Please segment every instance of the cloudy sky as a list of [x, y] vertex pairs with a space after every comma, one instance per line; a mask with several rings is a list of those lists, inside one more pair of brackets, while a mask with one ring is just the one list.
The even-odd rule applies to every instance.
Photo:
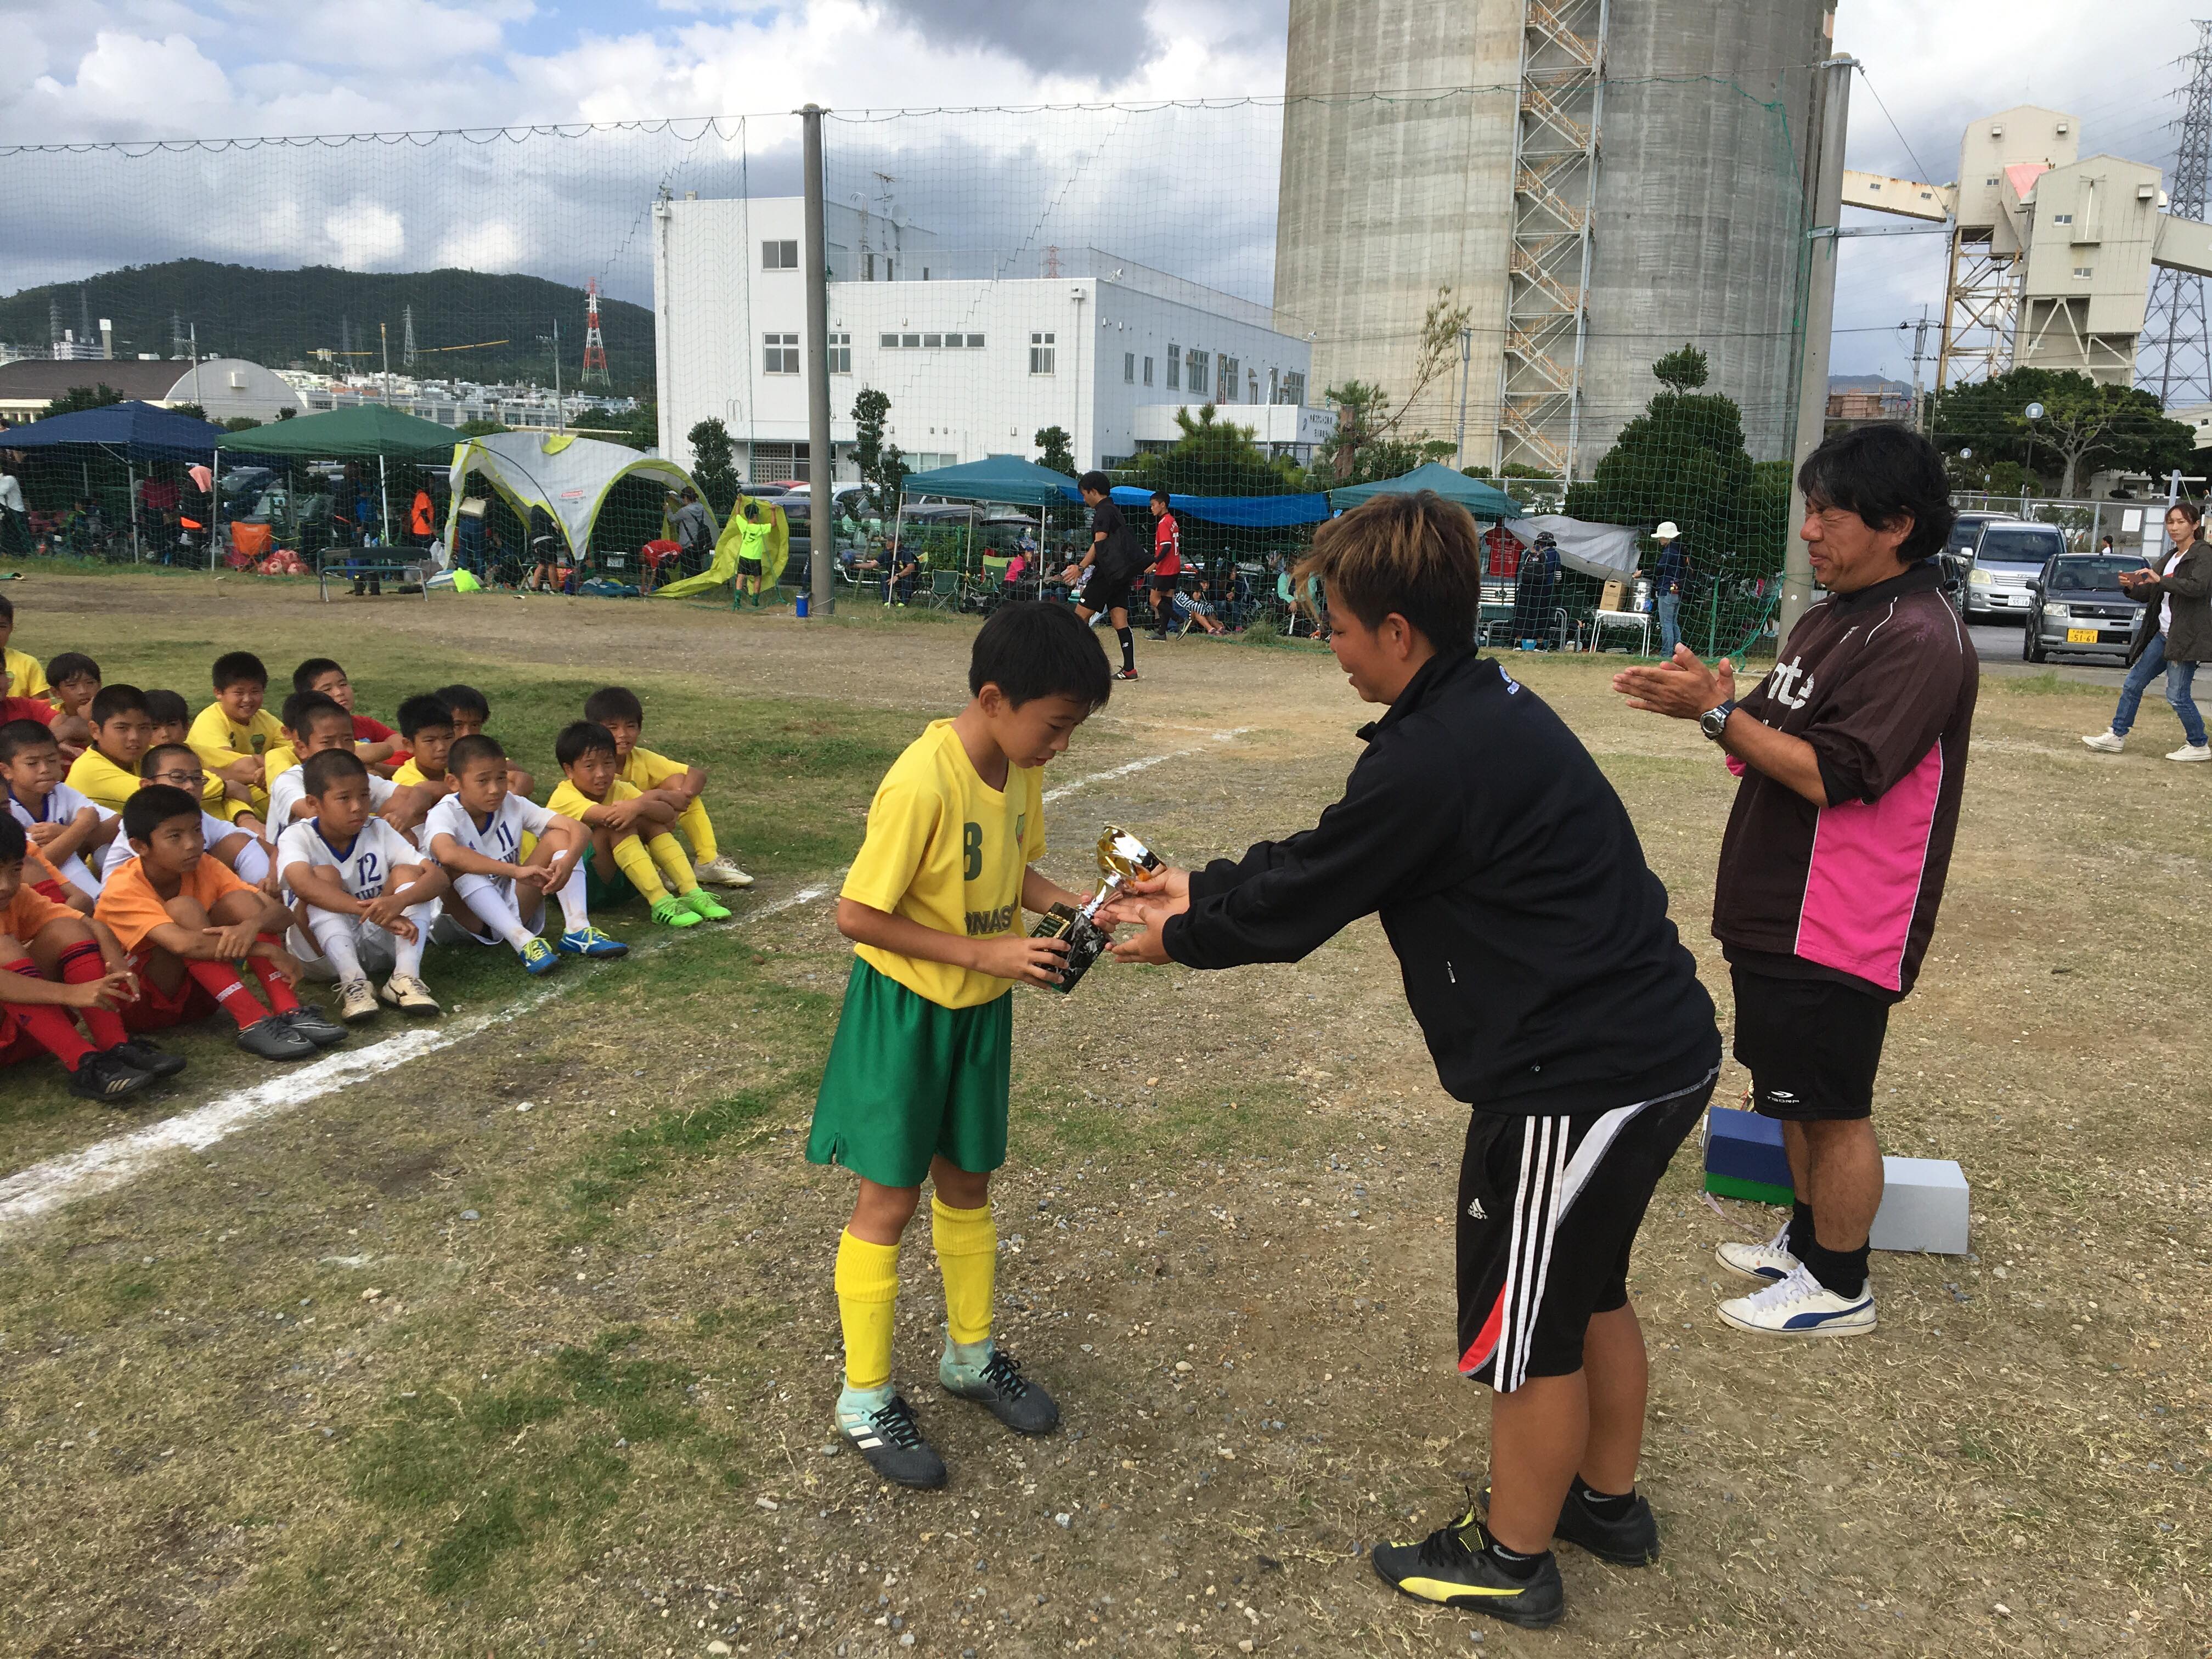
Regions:
[[[741, 144], [644, 137], [600, 151], [569, 188], [571, 204], [599, 191], [588, 248], [532, 240], [560, 212], [514, 213], [488, 156], [472, 179], [433, 151], [392, 150], [380, 166], [299, 152], [157, 160], [112, 190], [86, 165], [27, 155], [0, 159], [0, 289], [69, 273], [74, 261], [129, 258], [137, 223], [188, 224], [208, 231], [210, 249], [275, 264], [287, 246], [300, 257], [404, 267], [439, 258], [516, 259], [557, 276], [636, 269], [625, 228], [637, 176], [718, 193], [743, 166], [756, 190], [791, 178], [789, 110], [810, 99], [840, 110], [1279, 94], [1287, 0], [1143, 0], [1105, 9], [1049, 0], [808, 0], [747, 5], [703, 0], [603, 0], [592, 5], [501, 0], [0, 0], [9, 48], [0, 58], [0, 143], [377, 132], [760, 112]], [[2177, 58], [2194, 34], [2176, 0], [1842, 0], [1838, 42], [1866, 65], [1852, 96], [1851, 165], [1947, 181], [1955, 174], [1959, 130], [1970, 117], [2032, 100], [2080, 116], [2085, 147], [2164, 163], [2172, 154]], [[1237, 169], [1223, 139], [1268, 131], [1266, 115], [1185, 119], [1068, 117], [1047, 157], [1019, 125], [970, 127], [935, 162], [938, 194], [964, 189], [970, 202], [1022, 201], [988, 235], [1060, 236], [1029, 190], [1000, 188], [1006, 179], [1070, 173], [1070, 162], [1148, 132], [1157, 169], [1206, 174], [1188, 221], [1128, 253], [1176, 263], [1227, 287], [1263, 293], [1272, 225], [1272, 159]], [[1910, 375], [1909, 342], [1894, 325], [1940, 300], [1942, 238], [1862, 238], [1846, 246], [1834, 359], [1837, 370]], [[854, 130], [831, 194], [872, 191], [869, 134]], [[1095, 217], [1069, 230], [1102, 239], [1123, 228]], [[911, 180], [902, 204], [919, 215]]]

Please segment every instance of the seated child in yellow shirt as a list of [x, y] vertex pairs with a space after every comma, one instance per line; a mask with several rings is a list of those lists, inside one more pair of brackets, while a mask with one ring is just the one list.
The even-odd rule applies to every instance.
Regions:
[[586, 902], [594, 909], [623, 902], [635, 893], [644, 896], [654, 921], [676, 928], [692, 927], [703, 920], [725, 920], [732, 914], [700, 888], [686, 856], [668, 830], [677, 816], [665, 801], [646, 794], [617, 779], [615, 740], [604, 726], [580, 720], [564, 727], [556, 738], [556, 757], [565, 778], [548, 799], [549, 811], [580, 821], [591, 834], [591, 845], [584, 855]]
[[692, 844], [697, 878], [704, 883], [742, 888], [752, 885], [752, 878], [731, 858], [720, 854], [715, 832], [702, 799], [708, 777], [703, 769], [673, 760], [640, 745], [644, 710], [638, 697], [626, 687], [610, 686], [594, 692], [585, 702], [584, 719], [606, 728], [616, 740], [619, 779], [645, 793], [666, 800], [676, 811], [675, 825]]
[[[173, 690], [155, 688], [143, 692], [150, 724], [148, 753], [164, 745], [190, 746], [187, 738], [191, 722], [188, 704], [181, 694]], [[244, 800], [229, 797], [220, 777], [204, 772], [199, 787], [204, 811], [257, 836], [263, 824]]]
[[392, 774], [393, 783], [436, 790], [440, 795], [452, 793], [453, 783], [447, 771], [447, 755], [455, 738], [453, 717], [443, 700], [434, 693], [422, 693], [404, 699], [395, 714], [398, 732], [410, 755]]
[[46, 670], [48, 698], [56, 713], [51, 726], [66, 765], [91, 744], [89, 708], [101, 686], [101, 674], [98, 663], [84, 653], [67, 651], [50, 659]]
[[225, 653], [216, 659], [211, 674], [215, 699], [193, 721], [186, 738], [211, 772], [218, 775], [235, 799], [239, 791], [258, 819], [266, 817], [266, 753], [283, 741], [283, 726], [264, 706], [268, 678], [266, 668], [256, 655], [243, 651]]
[[69, 766], [65, 781], [70, 787], [106, 811], [118, 813], [139, 786], [139, 762], [152, 742], [152, 724], [143, 695], [137, 687], [119, 684], [103, 686], [88, 708], [92, 744]]

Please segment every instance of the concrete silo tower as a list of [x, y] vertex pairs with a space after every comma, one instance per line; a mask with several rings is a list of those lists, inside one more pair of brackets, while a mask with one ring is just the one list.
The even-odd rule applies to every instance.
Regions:
[[1521, 463], [1581, 478], [1654, 391], [1650, 361], [1688, 342], [1709, 354], [1713, 387], [1738, 399], [1755, 457], [1785, 454], [1802, 229], [1802, 159], [1815, 64], [1829, 54], [1833, 0], [1291, 0], [1274, 302], [1285, 326], [1313, 332], [1315, 392], [1355, 376], [1403, 397], [1414, 380], [1424, 314], [1443, 286], [1468, 310], [1466, 368], [1455, 360], [1423, 392], [1407, 426], [1455, 438], [1465, 398], [1464, 464]]

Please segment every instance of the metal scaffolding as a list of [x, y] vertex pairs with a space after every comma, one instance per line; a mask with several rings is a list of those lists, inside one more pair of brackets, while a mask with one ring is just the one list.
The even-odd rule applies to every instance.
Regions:
[[[2163, 404], [2169, 409], [2212, 400], [2212, 325], [2209, 325], [2203, 276], [2167, 266], [2155, 270], [2146, 320], [2139, 379], [2147, 389], [2154, 387]], [[2178, 150], [2167, 188], [2169, 212], [2177, 217], [2204, 221], [2212, 189], [2212, 20], [2196, 20], [2197, 46], [2179, 61], [2189, 68], [2189, 76], [2177, 94], [2185, 100]]]

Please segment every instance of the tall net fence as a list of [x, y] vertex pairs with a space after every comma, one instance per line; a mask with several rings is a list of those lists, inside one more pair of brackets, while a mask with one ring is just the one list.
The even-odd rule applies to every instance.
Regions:
[[[425, 541], [491, 582], [533, 575], [532, 507], [565, 482], [554, 580], [644, 587], [710, 555], [667, 492], [688, 482], [718, 526], [750, 495], [787, 522], [793, 584], [821, 549], [848, 599], [984, 609], [1012, 593], [1050, 592], [1090, 541], [1085, 510], [1019, 467], [1108, 473], [1135, 534], [1152, 543], [1151, 493], [1166, 491], [1188, 568], [1170, 623], [1310, 634], [1317, 621], [1287, 574], [1346, 491], [1432, 466], [1489, 532], [1484, 629], [1490, 641], [1656, 648], [1662, 623], [1701, 651], [1741, 650], [1771, 618], [1784, 552], [1804, 271], [1797, 134], [1785, 106], [1703, 81], [1607, 82], [1599, 134], [1528, 85], [1453, 88], [1408, 97], [1243, 99], [1087, 106], [828, 112], [823, 182], [835, 499], [812, 503], [799, 118], [772, 116], [326, 139], [10, 149], [0, 192], [0, 416], [14, 423], [140, 398], [233, 430], [217, 459], [167, 431], [8, 450], [27, 509], [2, 526], [12, 552], [306, 568]], [[255, 428], [362, 410], [394, 410], [444, 430], [298, 454]], [[1524, 520], [1549, 514], [1631, 532], [1595, 564], [1573, 534], [1536, 544]], [[451, 511], [452, 442], [473, 434], [510, 459], [471, 471]], [[651, 453], [685, 469], [681, 480], [626, 461]]]

